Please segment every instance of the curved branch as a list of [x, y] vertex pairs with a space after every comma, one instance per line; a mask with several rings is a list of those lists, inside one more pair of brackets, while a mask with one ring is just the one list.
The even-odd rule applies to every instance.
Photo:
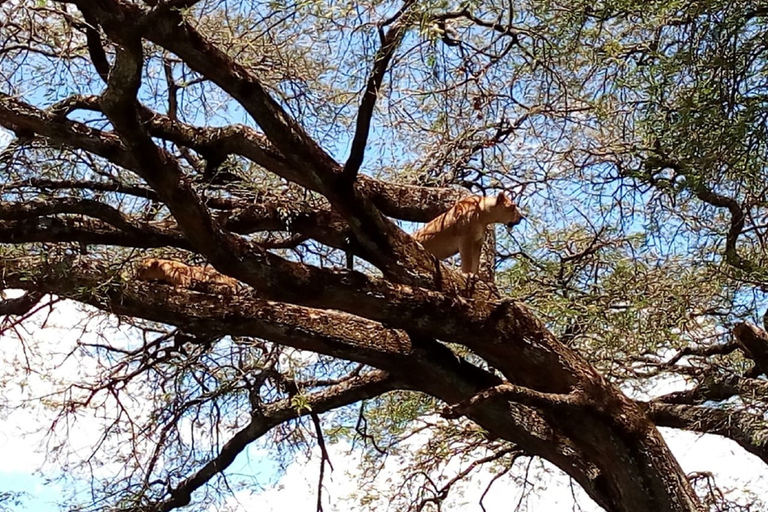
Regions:
[[110, 70], [110, 68], [107, 57], [98, 32], [98, 29], [89, 24], [85, 26], [85, 30], [88, 50], [91, 60], [98, 74], [104, 82], [107, 82]]
[[[380, 269], [388, 278], [401, 283], [418, 286], [434, 286], [435, 278], [445, 271], [439, 263], [422, 247], [391, 222], [363, 195], [353, 187], [336, 187], [342, 169], [267, 92], [252, 73], [206, 39], [178, 11], [159, 8], [146, 15], [138, 5], [115, 1], [77, 0], [78, 7], [97, 19], [107, 34], [120, 41], [127, 25], [138, 26], [146, 38], [179, 56], [191, 68], [214, 82], [239, 102], [261, 127], [270, 141], [329, 201], [347, 221], [367, 260]], [[207, 248], [209, 259], [220, 271], [230, 258], [212, 249], [211, 241], [231, 252], [233, 241], [218, 236], [210, 229], [201, 231], [198, 238], [190, 225], [185, 226], [187, 220], [174, 213], [185, 232], [197, 248]], [[121, 107], [122, 115], [118, 116], [117, 102], [110, 112], [106, 110], [113, 102], [101, 100], [106, 112], [122, 137], [139, 137], [126, 128], [132, 126], [141, 134], [141, 126], [129, 115], [135, 115], [135, 110]], [[139, 173], [164, 197], [171, 198], [158, 188], [160, 180], [153, 181], [147, 164], [154, 164], [155, 172], [161, 162], [170, 165], [166, 158], [154, 161], [150, 158], [144, 165], [148, 169]], [[156, 148], [150, 148], [150, 140], [143, 137], [132, 150], [142, 150], [141, 155], [158, 153]], [[129, 89], [117, 79], [118, 57], [110, 77], [110, 84], [124, 91]], [[135, 103], [135, 95], [131, 95], [131, 108]], [[105, 93], [104, 99], [109, 98], [110, 86]], [[168, 203], [172, 211], [175, 205]]]
[[[173, 246], [188, 249], [193, 248], [172, 219], [156, 222], [147, 222], [136, 220], [112, 207], [97, 201], [77, 198], [48, 198], [23, 203], [17, 202], [0, 202], [0, 222], [0, 241], [17, 243], [35, 241], [64, 242], [80, 241], [89, 244], [96, 244], [145, 247]], [[263, 203], [253, 204], [247, 199], [236, 201], [227, 206], [234, 208], [218, 215], [217, 220], [224, 228], [234, 233], [246, 235], [261, 231], [283, 231], [299, 234], [287, 247], [291, 247], [304, 240], [311, 238], [323, 244], [359, 255], [359, 248], [349, 240], [351, 235], [345, 222], [328, 209], [315, 210], [306, 202], [293, 200], [275, 195], [263, 195]], [[82, 214], [104, 222], [95, 222], [82, 219], [49, 217], [57, 214]], [[69, 181], [62, 183], [62, 187], [73, 188], [82, 184]], [[282, 245], [272, 242], [268, 244], [270, 248], [278, 248]]]
[[138, 222], [109, 205], [94, 200], [75, 198], [53, 198], [41, 199], [37, 198], [23, 203], [0, 202], [0, 220], [15, 220], [38, 219], [45, 216], [63, 214], [79, 214], [102, 220], [118, 229], [127, 233], [133, 233], [140, 231], [153, 235], [165, 234], [150, 224]]
[[45, 218], [16, 221], [0, 221], [0, 243], [50, 242], [55, 243], [77, 242], [88, 245], [105, 245], [144, 248], [173, 247], [182, 249], [191, 250], [192, 246], [180, 232], [171, 230], [163, 231], [152, 229], [148, 231], [141, 230], [123, 231], [101, 221], [73, 219]]
[[[647, 472], [648, 465], [660, 464], [668, 468], [677, 467], [668, 452], [648, 452], [640, 445], [647, 441], [663, 447], [663, 440], [636, 404], [617, 392], [576, 354], [560, 344], [523, 305], [504, 302], [495, 304], [464, 300], [352, 272], [336, 272], [295, 264], [279, 269], [285, 284], [274, 289], [265, 289], [272, 298], [277, 292], [292, 297], [291, 301], [316, 302], [319, 307], [343, 310], [408, 330], [413, 343], [381, 325], [346, 314], [329, 311], [312, 312], [303, 307], [258, 300], [252, 296], [210, 297], [165, 287], [169, 293], [148, 285], [134, 285], [140, 293], [125, 291], [94, 259], [85, 266], [55, 264], [26, 259], [0, 261], [0, 270], [10, 284], [22, 287], [33, 286], [65, 297], [80, 293], [77, 298], [111, 311], [184, 326], [187, 331], [241, 335], [255, 335], [309, 350], [377, 365], [392, 364], [385, 369], [402, 376], [402, 381], [453, 404], [460, 402], [495, 384], [466, 378], [461, 365], [445, 346], [442, 355], [435, 356], [436, 347], [431, 337], [464, 344], [518, 384], [544, 393], [567, 393], [578, 387], [588, 400], [599, 401], [599, 407], [556, 407], [542, 410], [515, 404], [501, 396], [484, 401], [469, 416], [497, 436], [516, 442], [529, 453], [543, 455], [578, 480], [602, 506], [619, 510], [647, 510], [646, 487], [635, 487], [632, 496], [641, 505], [627, 508], [619, 492], [633, 487], [624, 478], [649, 478], [651, 487], [664, 486], [661, 472]], [[642, 456], [632, 470], [616, 471], [616, 449], [628, 460]], [[390, 331], [394, 344], [384, 342], [377, 335]], [[30, 268], [45, 276], [41, 281], [30, 279]], [[615, 449], [606, 453], [597, 446], [609, 441]], [[675, 490], [675, 500], [684, 497], [685, 486]], [[665, 492], [660, 488], [652, 492], [652, 502]], [[164, 294], [165, 305], [157, 306], [158, 294]], [[194, 317], [190, 317], [189, 303], [195, 303]], [[379, 325], [373, 333], [366, 326]]]
[[167, 512], [190, 503], [192, 493], [230, 466], [237, 456], [251, 443], [265, 434], [271, 429], [290, 419], [325, 412], [336, 408], [380, 395], [397, 387], [396, 383], [386, 372], [375, 371], [359, 376], [321, 391], [306, 396], [307, 407], [297, 411], [289, 398], [267, 406], [260, 410], [253, 410], [250, 423], [231, 438], [222, 448], [218, 455], [170, 491], [170, 497], [162, 502], [150, 507], [152, 512]]
[[652, 402], [647, 404], [649, 416], [657, 425], [719, 435], [732, 439], [747, 451], [755, 455], [768, 464], [768, 428], [762, 416], [743, 411], [736, 411], [728, 409], [702, 406], [679, 405]]
[[384, 35], [380, 28], [381, 45], [374, 59], [373, 69], [369, 77], [358, 112], [355, 131], [349, 156], [344, 166], [340, 178], [343, 182], [351, 185], [355, 180], [363, 161], [375, 104], [386, 72], [390, 62], [401, 42], [406, 30], [410, 24], [410, 17], [404, 14], [414, 4], [416, 0], [407, 0], [399, 11], [400, 17]]
[[506, 382], [484, 390], [464, 401], [445, 407], [442, 412], [442, 416], [446, 418], [457, 418], [473, 410], [484, 402], [499, 397], [503, 397], [519, 403], [545, 409], [554, 408], [572, 408], [589, 405], [583, 397], [576, 393], [565, 394], [555, 393], [544, 393]]
[[670, 367], [678, 363], [682, 358], [687, 356], [708, 357], [719, 355], [728, 355], [739, 348], [736, 343], [731, 342], [723, 345], [703, 346], [687, 346], [680, 350], [671, 358], [662, 365]]
[[[280, 278], [280, 273], [268, 279], [261, 271], [275, 271], [287, 262], [222, 231], [212, 218], [208, 209], [187, 181], [174, 158], [151, 141], [132, 109], [121, 104], [115, 93], [104, 105], [111, 105], [113, 122], [124, 138], [131, 151], [113, 134], [93, 129], [85, 125], [55, 116], [0, 92], [0, 120], [4, 124], [40, 134], [59, 144], [72, 145], [106, 158], [114, 163], [139, 174], [157, 191], [160, 197], [168, 206], [188, 239], [219, 271], [256, 286]], [[425, 287], [438, 287], [448, 291], [471, 290], [476, 294], [493, 294], [485, 283], [479, 282], [473, 289], [467, 286], [466, 277], [441, 265], [420, 246], [390, 222], [378, 223], [376, 227], [361, 223], [356, 215], [346, 216], [356, 221], [349, 226], [359, 243], [361, 233], [365, 233], [365, 239], [385, 252], [373, 252], [370, 245], [366, 247], [360, 242], [360, 251], [373, 265], [382, 266], [407, 281], [417, 280]], [[355, 199], [350, 201], [360, 206], [380, 221], [385, 222], [373, 205], [367, 201], [360, 203], [360, 191], [354, 190]], [[410, 257], [396, 258], [403, 250], [420, 261], [425, 260], [423, 265], [415, 263]], [[426, 267], [433, 269], [427, 274], [417, 271]], [[263, 267], [264, 259], [274, 261]], [[134, 153], [143, 157], [133, 158]]]
[[[758, 269], [753, 263], [739, 255], [736, 246], [739, 237], [743, 231], [746, 219], [746, 214], [741, 204], [733, 198], [714, 192], [699, 179], [691, 174], [683, 163], [668, 157], [655, 155], [646, 159], [645, 164], [646, 168], [667, 168], [673, 170], [686, 178], [686, 186], [700, 200], [712, 206], [727, 209], [730, 215], [730, 226], [727, 234], [724, 254], [726, 262], [736, 268], [750, 272]], [[654, 183], [653, 176], [650, 183]]]
[[138, 197], [154, 201], [159, 201], [159, 197], [155, 191], [145, 187], [125, 185], [116, 181], [104, 182], [88, 180], [55, 180], [43, 178], [29, 178], [22, 181], [0, 183], [0, 189], [5, 190], [16, 190], [28, 188], [33, 188], [43, 190], [55, 190], [78, 189], [97, 191], [111, 192]]
[[753, 360], [761, 372], [768, 375], [768, 333], [765, 331], [754, 326], [744, 323], [740, 323], [733, 328], [733, 333], [743, 351], [745, 356]]

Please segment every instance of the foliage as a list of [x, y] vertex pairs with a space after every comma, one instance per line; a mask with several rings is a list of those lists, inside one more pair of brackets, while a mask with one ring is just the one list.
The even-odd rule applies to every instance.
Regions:
[[[81, 501], [83, 509], [170, 510], [189, 504], [221, 504], [225, 487], [256, 485], [225, 470], [238, 455], [257, 442], [283, 466], [318, 444], [327, 463], [326, 440], [354, 442], [366, 454], [362, 482], [378, 473], [389, 456], [405, 457], [406, 476], [387, 498], [397, 509], [436, 510], [457, 487], [447, 474], [450, 462], [474, 460], [501, 474], [537, 455], [568, 472], [602, 508], [638, 511], [628, 481], [665, 482], [666, 499], [644, 488], [644, 495], [693, 511], [696, 490], [711, 511], [731, 506], [700, 474], [687, 483], [654, 426], [722, 435], [768, 463], [766, 433], [768, 356], [731, 333], [741, 321], [761, 325], [768, 284], [767, 8], [752, 1], [527, 0], [523, 2], [297, 2], [201, 0], [140, 3], [76, 0], [71, 3], [19, 1], [0, 4], [0, 123], [12, 141], [0, 155], [0, 250], [4, 289], [22, 288], [28, 295], [0, 301], [4, 344], [24, 347], [6, 382], [31, 374], [51, 413], [50, 460], [90, 480], [94, 495]], [[441, 266], [392, 225], [409, 230], [449, 207], [466, 190], [479, 194], [516, 191], [527, 219], [512, 231], [496, 230], [495, 284], [460, 276]], [[135, 280], [135, 263], [148, 255], [211, 266], [243, 283], [235, 297]], [[19, 327], [63, 306], [74, 300], [83, 335], [55, 357]], [[95, 414], [104, 421], [83, 456], [67, 440], [78, 421]], [[408, 443], [426, 421], [431, 436], [420, 449]], [[626, 475], [611, 465], [629, 454], [651, 454], [625, 464]], [[658, 381], [680, 385], [658, 397]], [[56, 372], [57, 363], [79, 368], [70, 376]], [[649, 443], [620, 451], [613, 441]], [[474, 422], [446, 421], [464, 413]], [[594, 474], [616, 479], [604, 486]]]

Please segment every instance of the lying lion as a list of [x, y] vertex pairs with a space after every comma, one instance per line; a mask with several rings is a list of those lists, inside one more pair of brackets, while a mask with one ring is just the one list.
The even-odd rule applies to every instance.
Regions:
[[143, 281], [156, 281], [177, 287], [202, 291], [209, 293], [232, 294], [236, 293], [238, 289], [238, 281], [220, 273], [211, 268], [196, 266], [190, 266], [178, 261], [154, 258], [148, 258], [143, 260], [137, 265], [136, 278]]

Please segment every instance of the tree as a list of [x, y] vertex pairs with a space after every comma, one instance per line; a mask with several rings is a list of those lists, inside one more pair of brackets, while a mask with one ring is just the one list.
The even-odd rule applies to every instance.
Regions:
[[[321, 414], [369, 401], [383, 410], [393, 395], [413, 401], [413, 415], [437, 411], [450, 421], [464, 416], [482, 428], [495, 453], [484, 462], [541, 456], [573, 478], [597, 504], [610, 511], [691, 511], [706, 508], [655, 427], [664, 426], [727, 436], [767, 463], [766, 436], [766, 332], [744, 321], [755, 321], [765, 287], [765, 19], [768, 9], [745, 2], [530, 2], [519, 5], [419, 3], [303, 3], [290, 6], [269, 2], [75, 0], [71, 2], [3, 3], [0, 125], [16, 135], [4, 154], [0, 216], [3, 287], [24, 289], [26, 295], [0, 303], [10, 328], [47, 303], [68, 298], [141, 328], [146, 335], [132, 343], [84, 343], [81, 348], [103, 366], [96, 378], [68, 386], [58, 397], [62, 418], [88, 407], [119, 407], [90, 458], [114, 442], [126, 450], [118, 478], [97, 485], [95, 508], [167, 511], [189, 504], [253, 441], [306, 417], [324, 450]], [[449, 263], [435, 261], [394, 222], [427, 222], [463, 194], [456, 184], [481, 194], [525, 185], [529, 222], [523, 237], [499, 233], [496, 281], [458, 274]], [[243, 284], [235, 294], [135, 280], [133, 264], [145, 254], [209, 265]], [[640, 394], [655, 378], [682, 376], [687, 389], [645, 400]], [[202, 447], [184, 441], [183, 421], [225, 437]], [[317, 354], [293, 369], [284, 362], [286, 347]], [[139, 413], [125, 404], [139, 395], [150, 406]], [[619, 385], [639, 390], [630, 398]]]

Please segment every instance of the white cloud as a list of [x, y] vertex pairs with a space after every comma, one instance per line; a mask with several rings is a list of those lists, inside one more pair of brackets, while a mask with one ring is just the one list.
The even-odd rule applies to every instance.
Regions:
[[[92, 448], [104, 431], [104, 423], [119, 413], [117, 407], [96, 409], [98, 400], [94, 400], [94, 407], [82, 407], [77, 415], [68, 414], [66, 421], [57, 419], [61, 412], [61, 392], [68, 389], [69, 383], [94, 381], [104, 370], [100, 362], [79, 350], [80, 344], [104, 342], [104, 336], [113, 344], [130, 344], [130, 330], [120, 326], [116, 317], [93, 317], [81, 306], [71, 301], [60, 301], [52, 308], [44, 307], [21, 325], [5, 330], [0, 340], [0, 380], [3, 390], [0, 400], [0, 454], [0, 472], [34, 471], [45, 467], [46, 471], [58, 467], [45, 457], [45, 453], [58, 444], [64, 449], [56, 451], [62, 462], [70, 461], [75, 462], [90, 455]], [[123, 402], [125, 406], [133, 406], [132, 414], [137, 420], [141, 418], [147, 403], [132, 399], [127, 392]], [[97, 467], [100, 474], [113, 474], [122, 467], [116, 462]], [[70, 396], [85, 397], [90, 392], [82, 389], [70, 389]], [[45, 304], [49, 297], [45, 297], [40, 304]]]
[[726, 497], [731, 500], [736, 500], [741, 496], [743, 502], [750, 503], [752, 498], [745, 496], [744, 491], [763, 498], [768, 497], [768, 473], [763, 462], [757, 457], [747, 452], [732, 440], [714, 435], [696, 433], [665, 428], [659, 428], [685, 473], [706, 472], [713, 474], [720, 489], [726, 492]]
[[[517, 463], [510, 475], [499, 479], [485, 492], [495, 475], [486, 468], [479, 471], [466, 482], [452, 490], [442, 509], [466, 512], [482, 512], [481, 497], [487, 512], [515, 510], [526, 511], [557, 510], [602, 511], [579, 486], [562, 472], [545, 461], [524, 459]], [[662, 433], [686, 473], [708, 472], [713, 474], [719, 487], [725, 492], [727, 498], [746, 504], [751, 503], [753, 496], [768, 496], [768, 480], [763, 463], [731, 441], [714, 435], [702, 435], [662, 428]], [[369, 488], [361, 487], [358, 479], [362, 472], [359, 453], [349, 452], [348, 445], [339, 443], [328, 447], [335, 470], [329, 473], [327, 468], [323, 491], [326, 512], [341, 512], [361, 508], [360, 497], [380, 494], [380, 500], [363, 503], [366, 510], [394, 510], [387, 499], [391, 491], [403, 483], [405, 475], [400, 461], [394, 457], [388, 458], [382, 470]], [[311, 509], [316, 500], [319, 469], [319, 453], [316, 448], [310, 458], [297, 461], [290, 465], [278, 482], [260, 492], [242, 491], [227, 500], [228, 511], [243, 512], [257, 508], [265, 512]], [[443, 473], [444, 479], [449, 478], [468, 465], [470, 461], [451, 461]]]

